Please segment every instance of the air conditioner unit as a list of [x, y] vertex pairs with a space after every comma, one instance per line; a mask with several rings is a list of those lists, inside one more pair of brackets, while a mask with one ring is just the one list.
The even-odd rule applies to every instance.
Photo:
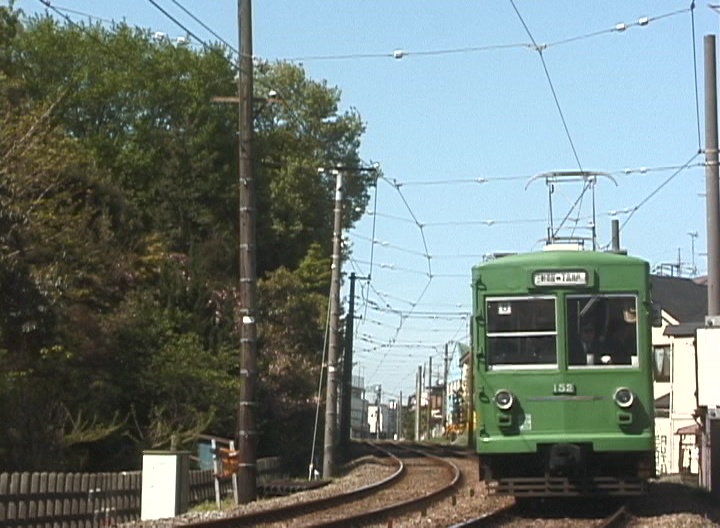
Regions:
[[705, 316], [705, 326], [709, 328], [716, 327], [720, 327], [720, 316], [716, 315], [707, 315], [709, 316]]

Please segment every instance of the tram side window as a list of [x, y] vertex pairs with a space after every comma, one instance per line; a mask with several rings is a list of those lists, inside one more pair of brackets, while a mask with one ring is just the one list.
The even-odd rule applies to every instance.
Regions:
[[590, 365], [605, 366], [609, 365], [620, 366], [638, 366], [637, 298], [632, 295], [577, 295], [568, 297], [566, 305], [569, 355], [568, 363], [572, 366]]
[[555, 365], [557, 361], [556, 344], [557, 336], [554, 298], [488, 299], [486, 307], [487, 321], [487, 363], [489, 367], [507, 365]]

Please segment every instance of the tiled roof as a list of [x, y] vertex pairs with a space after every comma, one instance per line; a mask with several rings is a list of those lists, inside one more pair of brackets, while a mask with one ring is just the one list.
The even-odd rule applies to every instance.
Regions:
[[651, 276], [652, 288], [652, 294], [654, 302], [659, 303], [662, 309], [680, 322], [703, 322], [708, 309], [707, 302], [707, 287], [703, 284], [697, 284], [694, 280], [686, 278], [663, 276]]

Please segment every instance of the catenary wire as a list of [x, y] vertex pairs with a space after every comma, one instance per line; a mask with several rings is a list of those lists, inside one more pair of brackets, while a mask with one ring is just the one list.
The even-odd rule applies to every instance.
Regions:
[[[479, 53], [491, 51], [501, 51], [511, 49], [532, 49], [537, 50], [537, 43], [517, 42], [515, 43], [496, 44], [477, 46], [466, 46], [462, 47], [431, 50], [420, 50], [416, 51], [397, 49], [391, 52], [357, 53], [314, 55], [278, 58], [279, 61], [298, 62], [341, 60], [389, 59], [398, 60], [407, 57], [430, 57], [457, 54]], [[688, 12], [687, 8], [653, 16], [642, 17], [635, 23], [619, 23], [612, 27], [562, 39], [539, 46], [544, 49], [556, 47], [613, 33], [621, 33], [633, 27], [643, 27], [652, 22], [676, 16]]]
[[190, 11], [186, 8], [177, 0], [171, 0], [171, 2], [181, 9], [185, 13], [193, 19], [197, 23], [207, 31], [215, 37], [237, 55], [240, 54], [238, 50], [219, 35], [211, 28], [203, 22]]

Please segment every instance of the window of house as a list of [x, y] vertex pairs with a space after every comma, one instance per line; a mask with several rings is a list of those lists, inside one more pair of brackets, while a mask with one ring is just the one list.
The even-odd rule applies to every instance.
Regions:
[[659, 345], [653, 346], [653, 368], [654, 380], [657, 382], [670, 382], [671, 356], [671, 347], [668, 343], [667, 345]]
[[557, 365], [557, 333], [555, 297], [516, 297], [514, 298], [491, 298], [486, 301], [487, 363], [489, 369], [521, 365], [531, 367]]

